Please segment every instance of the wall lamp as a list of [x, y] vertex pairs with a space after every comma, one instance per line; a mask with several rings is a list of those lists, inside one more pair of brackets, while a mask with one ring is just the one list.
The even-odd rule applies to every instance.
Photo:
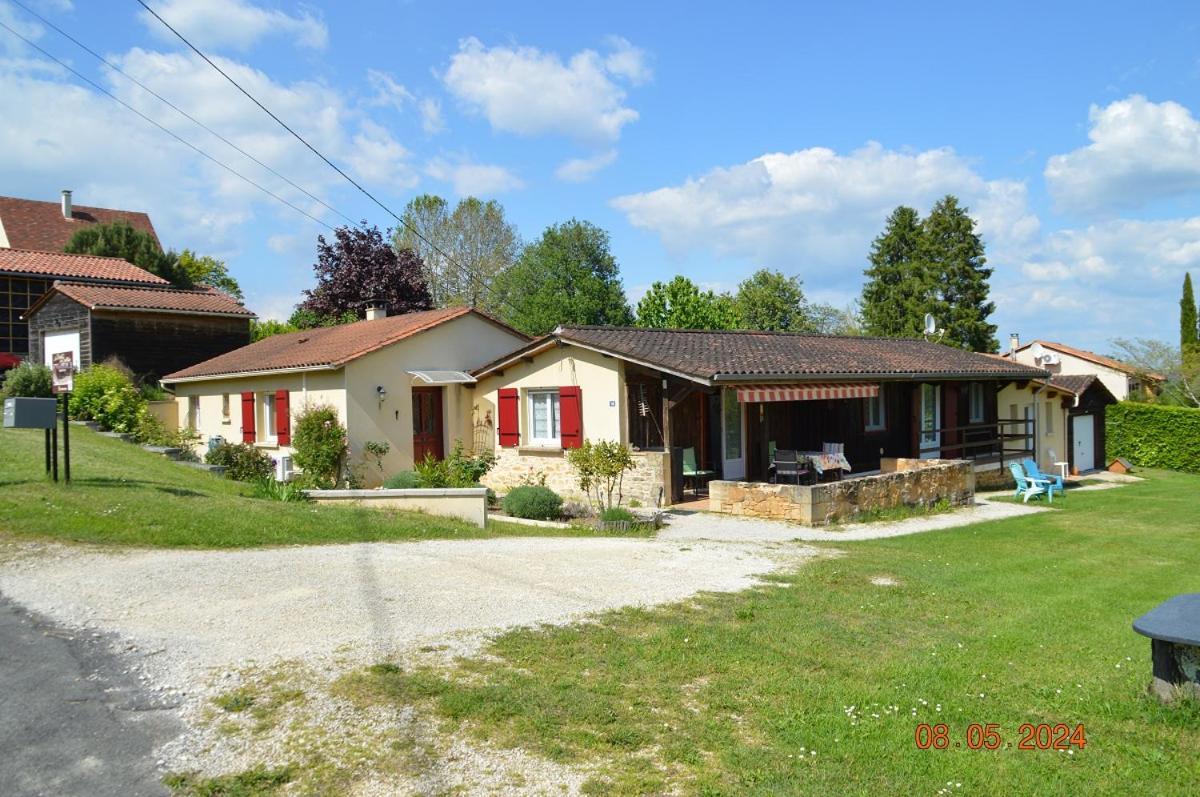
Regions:
[[381, 385], [376, 387], [376, 391], [378, 400], [382, 401], [386, 398], [387, 392], [384, 386]]

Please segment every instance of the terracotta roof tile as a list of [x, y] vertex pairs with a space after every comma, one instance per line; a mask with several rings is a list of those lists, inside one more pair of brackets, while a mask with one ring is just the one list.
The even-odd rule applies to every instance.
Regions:
[[223, 376], [270, 370], [338, 367], [378, 349], [458, 317], [473, 313], [499, 325], [504, 326], [481, 312], [465, 307], [456, 307], [410, 313], [332, 327], [320, 328], [272, 336], [169, 375], [163, 381]]
[[1092, 374], [1080, 375], [1075, 375], [1053, 374], [1048, 381], [1048, 384], [1053, 387], [1062, 389], [1070, 392], [1077, 396], [1082, 395], [1098, 377]]
[[141, 310], [197, 314], [209, 314], [239, 316], [253, 318], [254, 314], [228, 295], [213, 288], [190, 290], [170, 288], [136, 287], [56, 282], [52, 289], [27, 311], [26, 316], [32, 316], [43, 303], [57, 292], [91, 309], [118, 309]]
[[50, 202], [0, 196], [0, 222], [10, 247], [47, 251], [62, 251], [76, 231], [91, 224], [125, 221], [135, 228], [148, 233], [159, 241], [148, 214], [142, 212], [74, 205], [71, 219], [64, 218], [60, 202]]
[[678, 374], [708, 380], [720, 377], [722, 381], [749, 381], [766, 379], [888, 376], [957, 378], [979, 377], [1029, 379], [1047, 376], [1046, 371], [918, 339], [851, 337], [784, 333], [671, 330], [624, 327], [593, 327], [574, 326], [562, 328], [556, 335], [566, 342], [573, 342]]
[[121, 282], [130, 282], [153, 285], [168, 285], [168, 281], [119, 258], [104, 257], [29, 250], [0, 248], [0, 273], [11, 273], [41, 275], [57, 278], [99, 280]]

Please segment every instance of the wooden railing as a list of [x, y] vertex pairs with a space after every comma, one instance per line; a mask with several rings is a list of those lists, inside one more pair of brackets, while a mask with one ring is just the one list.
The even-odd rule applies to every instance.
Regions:
[[[940, 443], [938, 449], [921, 447], [922, 452], [937, 451], [940, 458], [968, 459], [978, 464], [997, 462], [1003, 467], [1004, 462], [1035, 455], [1036, 425], [1033, 419], [1002, 419], [989, 423], [978, 423], [953, 427], [944, 427], [933, 430], [939, 434]], [[947, 435], [953, 436], [957, 441], [948, 443]]]

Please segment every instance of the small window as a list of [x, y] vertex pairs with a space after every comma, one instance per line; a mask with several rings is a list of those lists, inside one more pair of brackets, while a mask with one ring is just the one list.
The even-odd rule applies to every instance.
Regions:
[[1054, 434], [1054, 409], [1055, 403], [1052, 401], [1045, 401], [1045, 432], [1046, 436], [1050, 436]]
[[879, 393], [875, 396], [865, 399], [865, 422], [864, 427], [866, 431], [882, 431], [886, 429], [886, 415], [883, 391], [883, 387], [881, 385]]
[[188, 408], [187, 425], [189, 429], [196, 430], [200, 428], [200, 396], [190, 396], [188, 399]]
[[262, 423], [261, 428], [260, 439], [268, 443], [277, 443], [276, 428], [275, 395], [271, 392], [260, 394], [261, 416]]
[[529, 422], [530, 435], [529, 444], [536, 446], [560, 446], [560, 429], [559, 392], [555, 390], [530, 390], [528, 394]]
[[222, 394], [222, 402], [221, 406], [222, 412], [222, 422], [226, 424], [231, 423], [231, 399], [230, 394]]
[[971, 423], [983, 423], [986, 419], [985, 396], [985, 387], [983, 383], [976, 382], [969, 385], [969, 419]]

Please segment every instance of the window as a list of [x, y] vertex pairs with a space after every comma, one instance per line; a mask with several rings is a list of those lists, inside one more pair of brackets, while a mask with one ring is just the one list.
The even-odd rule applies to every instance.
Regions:
[[231, 423], [231, 399], [230, 394], [226, 393], [222, 395], [222, 403], [221, 407], [222, 411], [222, 423], [227, 424]]
[[727, 389], [723, 391], [723, 411], [725, 450], [725, 460], [739, 460], [742, 456], [742, 438], [741, 405], [737, 397], [737, 390]]
[[1054, 401], [1045, 401], [1045, 435], [1050, 436], [1054, 434]]
[[530, 435], [529, 444], [536, 446], [560, 446], [560, 429], [559, 394], [557, 390], [530, 390], [528, 394], [529, 422]]
[[200, 428], [200, 396], [190, 396], [188, 399], [188, 409], [187, 424], [188, 428], [195, 430]]
[[883, 390], [883, 386], [880, 386], [880, 391], [876, 396], [865, 399], [865, 431], [882, 431], [886, 429], [886, 417]]
[[277, 442], [276, 425], [275, 394], [270, 392], [260, 394], [261, 416], [262, 423], [261, 425], [260, 440], [273, 444]]
[[972, 423], [981, 423], [986, 420], [985, 397], [985, 387], [983, 383], [976, 382], [969, 385], [968, 393], [969, 401], [969, 421]]
[[938, 400], [939, 396], [939, 386], [930, 384], [921, 384], [921, 443], [925, 446], [937, 445], [940, 441]]

